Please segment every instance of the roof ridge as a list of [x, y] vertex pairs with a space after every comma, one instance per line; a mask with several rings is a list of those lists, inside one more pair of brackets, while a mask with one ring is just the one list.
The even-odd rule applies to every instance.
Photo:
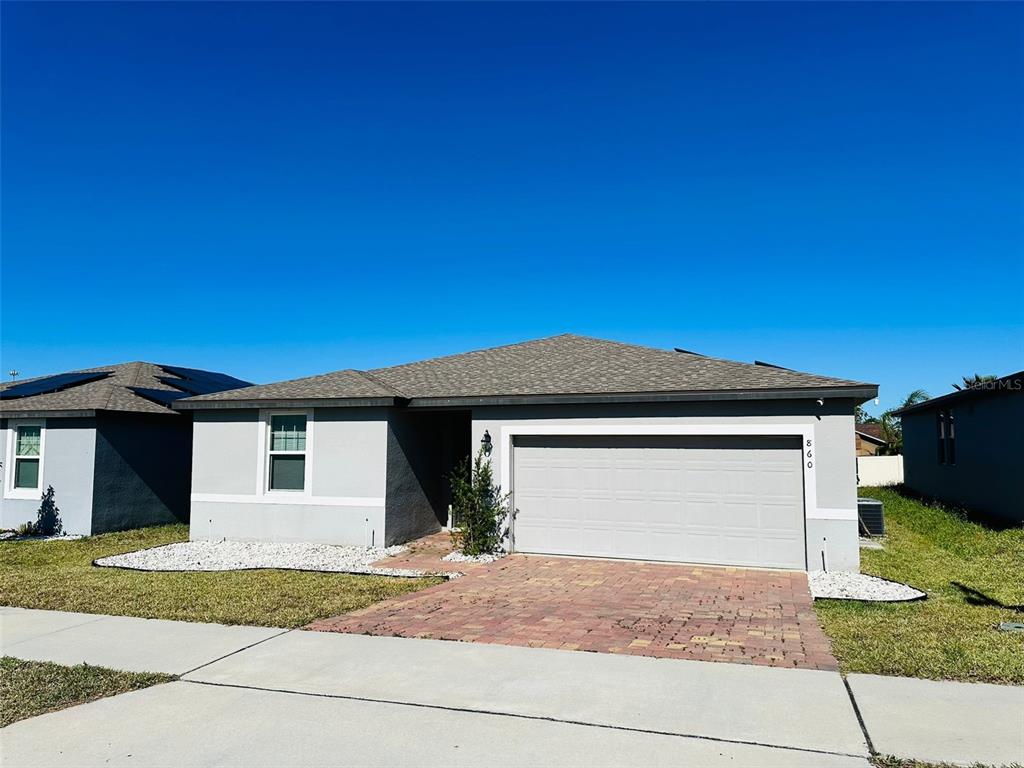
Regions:
[[107, 384], [107, 396], [102, 410], [108, 410], [115, 396], [115, 386], [122, 386], [132, 392], [132, 396], [139, 396], [129, 388], [137, 385], [141, 363], [141, 361], [133, 361], [123, 365], [132, 366], [133, 370], [131, 370], [129, 383], [121, 384], [115, 384], [104, 380]]
[[570, 333], [562, 333], [518, 342], [462, 352], [449, 354], [387, 366], [375, 368], [369, 370], [377, 372], [414, 365], [418, 365], [468, 356], [505, 349], [524, 346], [566, 337], [587, 338]]
[[[704, 360], [727, 365], [731, 367], [740, 366], [744, 368], [755, 368], [762, 367], [753, 362], [749, 362], [718, 357], [713, 355], [699, 354], [676, 349], [671, 350], [612, 340], [599, 339], [592, 337], [580, 337], [634, 348], [655, 351], [673, 355], [684, 354], [699, 360]], [[792, 373], [827, 378], [838, 378], [800, 369], [790, 368], [774, 365], [770, 367], [788, 371]], [[853, 384], [861, 384], [866, 382], [860, 382], [850, 379], [842, 379]]]
[[379, 386], [397, 396], [406, 399], [410, 399], [406, 394], [397, 388], [387, 383], [366, 371], [357, 369], [349, 369], [351, 370], [370, 382]]

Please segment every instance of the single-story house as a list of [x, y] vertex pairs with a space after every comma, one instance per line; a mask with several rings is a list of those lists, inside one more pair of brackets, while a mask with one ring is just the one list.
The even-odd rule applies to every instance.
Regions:
[[133, 362], [5, 383], [0, 388], [0, 437], [3, 448], [3, 469], [0, 473], [0, 528], [12, 528], [36, 520], [42, 494], [51, 485], [65, 533], [86, 535], [149, 525], [189, 520], [192, 423], [191, 414], [172, 410], [169, 404], [182, 397], [245, 386], [249, 383], [219, 373], [139, 362]]
[[1024, 522], [1024, 482], [1021, 471], [1024, 459], [1024, 370], [914, 405], [900, 411], [903, 435], [904, 484], [912, 490], [926, 497], [957, 505], [984, 517], [1017, 524]]
[[447, 521], [447, 474], [462, 459], [486, 445], [497, 479], [512, 495], [511, 548], [522, 552], [795, 569], [821, 568], [823, 556], [834, 570], [859, 568], [853, 407], [877, 395], [877, 385], [573, 335], [554, 337], [368, 371], [350, 370], [179, 400], [173, 407], [194, 412], [191, 537], [390, 545], [438, 530]]
[[887, 445], [882, 433], [882, 429], [880, 424], [876, 423], [857, 423], [855, 426], [855, 444], [857, 457], [878, 455], [880, 449]]

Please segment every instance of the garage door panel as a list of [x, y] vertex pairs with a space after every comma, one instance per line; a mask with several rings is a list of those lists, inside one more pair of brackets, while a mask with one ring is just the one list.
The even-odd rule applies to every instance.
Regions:
[[789, 532], [802, 525], [802, 508], [792, 501], [761, 500], [759, 506], [761, 521], [761, 529], [768, 531], [782, 531]]
[[709, 562], [716, 563], [724, 561], [720, 543], [720, 531], [709, 529], [702, 530], [696, 529], [689, 529], [685, 538], [685, 552], [692, 553], [695, 562]]
[[716, 479], [720, 484], [721, 491], [727, 495], [745, 495], [756, 496], [759, 491], [759, 473], [752, 467], [728, 467], [722, 469], [722, 475]]
[[723, 535], [721, 540], [722, 550], [729, 553], [731, 558], [738, 563], [755, 563], [760, 561], [760, 540], [756, 533], [752, 532], [746, 535]]
[[688, 493], [697, 494], [718, 494], [722, 486], [718, 467], [696, 468], [688, 466], [683, 469], [685, 488]]
[[760, 524], [760, 516], [759, 507], [755, 499], [745, 503], [733, 502], [724, 502], [719, 506], [720, 516], [717, 521], [723, 528], [746, 528], [756, 532]]
[[685, 524], [683, 508], [676, 499], [652, 498], [644, 503], [644, 519], [652, 526], [661, 525], [670, 525], [675, 529]]
[[587, 466], [582, 469], [582, 486], [584, 490], [591, 491], [609, 491], [613, 488], [612, 474], [607, 466], [597, 467]]
[[630, 553], [643, 550], [649, 546], [650, 532], [645, 528], [618, 528], [614, 535], [614, 557], [623, 557], [627, 558], [631, 557]]
[[645, 521], [646, 502], [643, 498], [635, 497], [620, 497], [605, 499], [600, 502], [601, 519], [624, 528], [633, 525], [642, 527]]
[[776, 538], [769, 536], [762, 536], [760, 540], [760, 561], [772, 567], [785, 567], [796, 558], [803, 562], [805, 557], [802, 539], [798, 542], [794, 541], [790, 537]]
[[[677, 493], [682, 490], [683, 480], [683, 474], [678, 466], [659, 466], [650, 467], [646, 476], [646, 487], [652, 492], [660, 492]], [[660, 464], [668, 464], [664, 462]]]
[[515, 442], [513, 474], [514, 502], [518, 512], [515, 522], [515, 546], [519, 551], [756, 566], [804, 568], [804, 524], [802, 473], [799, 442], [788, 438], [587, 438], [547, 437]]
[[617, 466], [613, 469], [609, 469], [608, 474], [611, 487], [621, 493], [631, 493], [635, 495], [647, 487], [647, 473], [642, 466]]
[[698, 528], [702, 526], [709, 527], [716, 527], [718, 518], [718, 503], [714, 500], [707, 500], [703, 501], [694, 499], [685, 504], [686, 525], [690, 528]]
[[780, 496], [791, 500], [799, 498], [801, 489], [793, 488], [793, 469], [787, 470], [772, 469], [767, 471], [763, 470], [757, 473], [760, 496]]

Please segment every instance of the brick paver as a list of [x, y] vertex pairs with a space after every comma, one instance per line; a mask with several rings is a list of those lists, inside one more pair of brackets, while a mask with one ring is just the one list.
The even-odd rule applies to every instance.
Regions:
[[441, 564], [440, 557], [450, 549], [445, 533], [421, 539], [405, 554], [380, 562], [380, 566], [463, 571], [466, 575], [443, 584], [310, 625], [314, 630], [479, 642], [660, 657], [835, 670], [838, 666], [813, 610], [805, 573], [795, 572], [513, 554], [491, 565]]

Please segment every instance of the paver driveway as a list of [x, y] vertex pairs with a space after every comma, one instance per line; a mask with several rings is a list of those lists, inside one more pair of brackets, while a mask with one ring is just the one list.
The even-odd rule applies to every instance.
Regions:
[[406, 555], [384, 561], [380, 565], [466, 571], [461, 578], [341, 616], [317, 621], [308, 628], [321, 631], [413, 637], [629, 654], [635, 655], [834, 670], [838, 668], [827, 640], [815, 616], [805, 574], [797, 572], [512, 554], [494, 564], [462, 566], [438, 562], [446, 538], [430, 537]]

